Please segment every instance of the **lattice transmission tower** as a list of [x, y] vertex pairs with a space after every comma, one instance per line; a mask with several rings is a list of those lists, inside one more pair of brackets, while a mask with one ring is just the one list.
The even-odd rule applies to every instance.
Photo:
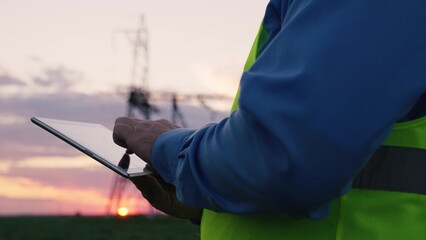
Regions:
[[[153, 112], [157, 111], [156, 107], [153, 106], [150, 101], [150, 93], [148, 89], [149, 61], [149, 56], [148, 33], [145, 18], [142, 14], [140, 18], [139, 25], [136, 29], [127, 30], [117, 30], [113, 32], [113, 43], [115, 43], [115, 39], [118, 35], [122, 35], [126, 37], [132, 48], [132, 57], [133, 59], [131, 69], [130, 86], [127, 90], [127, 111], [126, 113], [128, 117], [135, 117], [135, 112], [139, 112], [142, 117], [146, 119], [150, 119]], [[110, 215], [115, 213], [113, 210], [119, 209], [122, 200], [129, 185], [129, 181], [116, 174], [113, 177], [113, 182], [110, 190], [109, 199], [106, 208], [106, 215]]]
[[[148, 32], [144, 16], [141, 16], [138, 29], [128, 30], [116, 30], [113, 34], [113, 43], [118, 35], [122, 35], [126, 37], [132, 48], [132, 59], [130, 81], [130, 86], [125, 89], [121, 94], [125, 95], [127, 99], [127, 116], [131, 117], [135, 117], [137, 112], [143, 119], [151, 119], [153, 113], [159, 112], [158, 108], [152, 104], [152, 100], [169, 101], [171, 104], [171, 115], [170, 120], [174, 123], [183, 127], [187, 127], [187, 123], [180, 107], [179, 102], [186, 101], [191, 101], [195, 100], [199, 102], [200, 106], [210, 114], [211, 121], [213, 121], [216, 112], [206, 103], [211, 100], [224, 100], [228, 101], [233, 98], [222, 94], [180, 94], [173, 92], [150, 91], [148, 83], [149, 71], [149, 45]], [[106, 215], [112, 215], [112, 210], [118, 209], [125, 194], [129, 186], [129, 181], [115, 173], [110, 191], [109, 198], [106, 208]], [[151, 212], [156, 212], [152, 207]]]

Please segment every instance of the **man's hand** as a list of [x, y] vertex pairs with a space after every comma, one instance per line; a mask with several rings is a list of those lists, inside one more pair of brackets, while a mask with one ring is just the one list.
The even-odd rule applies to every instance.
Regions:
[[[150, 204], [157, 209], [171, 216], [183, 219], [187, 219], [196, 221], [201, 219], [201, 215], [202, 209], [184, 204], [177, 199], [176, 194], [175, 187], [171, 184], [164, 182], [161, 177], [157, 174], [152, 174], [154, 175], [149, 175], [132, 178], [130, 179], [136, 186], [141, 192], [145, 199], [147, 199]], [[153, 171], [149, 166], [148, 167], [149, 170]]]
[[[172, 184], [166, 183], [155, 171], [151, 165], [151, 150], [158, 136], [167, 131], [174, 129], [179, 127], [166, 120], [151, 121], [147, 120], [140, 120], [132, 118], [123, 117], [116, 120], [113, 132], [113, 138], [115, 143], [127, 149], [127, 153], [134, 153], [147, 163], [146, 168], [155, 174], [131, 178], [130, 179], [137, 187], [152, 206], [161, 211], [167, 214], [178, 218], [196, 220], [200, 219], [202, 209], [184, 204], [177, 199], [175, 188]], [[129, 156], [125, 154], [120, 162], [124, 167], [128, 165]]]
[[159, 135], [165, 132], [179, 127], [169, 121], [164, 119], [155, 121], [134, 119], [136, 118], [121, 117], [116, 120], [113, 132], [113, 139], [115, 143], [127, 149], [128, 153], [134, 153], [147, 163], [151, 165], [151, 151], [154, 144]]

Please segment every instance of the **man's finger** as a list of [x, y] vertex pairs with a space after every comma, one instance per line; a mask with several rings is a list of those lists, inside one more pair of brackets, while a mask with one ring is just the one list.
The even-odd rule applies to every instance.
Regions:
[[124, 154], [120, 161], [119, 160], [118, 166], [126, 170], [129, 168], [130, 162], [130, 156], [128, 154]]
[[134, 128], [130, 125], [124, 123], [116, 122], [116, 123], [113, 130], [113, 140], [116, 144], [125, 148], [127, 148], [128, 147], [126, 141], [127, 138], [134, 132]]
[[123, 117], [119, 117], [115, 120], [115, 124], [119, 123], [124, 124], [130, 125], [130, 126], [134, 124], [134, 122], [138, 121], [139, 120], [135, 118]]

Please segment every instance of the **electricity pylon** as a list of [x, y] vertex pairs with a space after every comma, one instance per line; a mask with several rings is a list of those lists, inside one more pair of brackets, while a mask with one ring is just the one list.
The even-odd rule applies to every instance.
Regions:
[[[138, 110], [141, 115], [146, 119], [151, 119], [151, 113], [156, 111], [155, 107], [151, 105], [149, 97], [148, 84], [149, 62], [148, 33], [144, 16], [141, 16], [138, 28], [134, 30], [118, 30], [114, 32], [114, 39], [117, 34], [121, 34], [127, 37], [133, 48], [133, 62], [131, 72], [131, 85], [127, 95], [127, 116], [131, 117], [135, 117], [135, 110]], [[112, 214], [112, 209], [119, 209], [124, 194], [127, 188], [129, 181], [119, 175], [115, 174], [111, 188], [108, 202], [106, 208], [106, 215]], [[140, 83], [138, 87], [138, 82]]]

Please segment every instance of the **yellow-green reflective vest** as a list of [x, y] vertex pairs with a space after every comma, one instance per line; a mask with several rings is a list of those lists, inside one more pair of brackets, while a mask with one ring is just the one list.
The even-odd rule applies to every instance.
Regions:
[[[287, 239], [294, 240], [302, 239], [345, 240], [366, 240], [381, 239], [385, 240], [426, 239], [426, 182], [422, 181], [426, 172], [426, 116], [415, 120], [396, 124], [390, 136], [384, 144], [378, 149], [362, 172], [355, 178], [352, 189], [346, 195], [331, 203], [331, 209], [329, 214], [325, 219], [319, 220], [299, 219], [287, 216], [235, 215], [204, 210], [201, 225], [201, 240], [241, 240], [246, 239], [261, 240]], [[261, 26], [245, 66], [246, 71], [254, 62], [259, 53], [259, 47], [268, 38], [268, 33]], [[237, 108], [238, 93], [234, 102], [233, 111]]]

